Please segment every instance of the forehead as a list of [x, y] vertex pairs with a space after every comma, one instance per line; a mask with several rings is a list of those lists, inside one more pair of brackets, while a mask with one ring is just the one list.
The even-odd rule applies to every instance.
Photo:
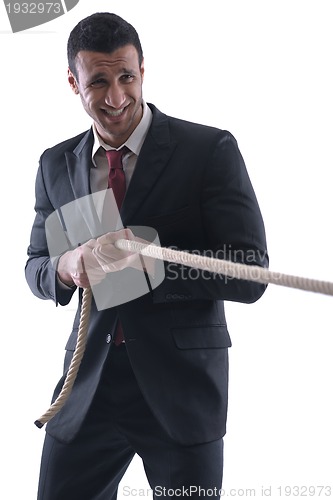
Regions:
[[117, 49], [111, 53], [106, 53], [90, 51], [81, 51], [77, 54], [75, 62], [78, 72], [85, 72], [105, 71], [122, 68], [130, 69], [134, 70], [139, 68], [139, 57], [136, 48], [132, 45], [127, 45]]

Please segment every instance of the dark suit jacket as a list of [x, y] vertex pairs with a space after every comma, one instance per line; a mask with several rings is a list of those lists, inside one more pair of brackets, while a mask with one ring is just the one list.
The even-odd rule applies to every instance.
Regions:
[[[217, 439], [225, 434], [228, 396], [228, 349], [231, 345], [224, 312], [224, 300], [251, 303], [259, 299], [266, 287], [257, 283], [211, 275], [165, 263], [165, 280], [156, 289], [137, 299], [116, 307], [98, 312], [93, 300], [86, 351], [71, 395], [63, 409], [47, 424], [47, 432], [65, 442], [70, 441], [76, 434], [92, 402], [110, 346], [108, 333], [113, 336], [117, 314], [123, 325], [129, 358], [143, 394], [155, 415], [172, 439], [184, 444], [192, 444]], [[167, 116], [151, 105], [153, 120], [141, 152], [121, 210], [124, 226], [137, 225], [151, 226], [157, 230], [162, 246], [170, 246], [194, 252], [212, 251], [218, 256], [262, 266], [268, 266], [264, 225], [255, 194], [235, 139], [229, 132], [188, 122]], [[45, 151], [41, 157], [36, 182], [36, 217], [33, 225], [26, 269], [27, 282], [35, 295], [43, 299], [51, 299], [62, 305], [68, 304], [74, 292], [61, 289], [57, 286], [56, 273], [50, 261], [45, 234], [45, 220], [54, 210], [75, 199], [90, 194], [89, 177], [93, 136], [91, 130]], [[79, 306], [66, 348], [65, 375], [76, 343], [82, 290], [79, 290]], [[54, 391], [55, 398], [63, 382], [63, 377]]]

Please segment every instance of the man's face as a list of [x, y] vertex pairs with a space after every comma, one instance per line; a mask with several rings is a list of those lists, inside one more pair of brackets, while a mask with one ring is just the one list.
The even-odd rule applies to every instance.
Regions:
[[87, 51], [80, 51], [76, 58], [77, 80], [69, 69], [68, 76], [69, 82], [74, 92], [80, 95], [84, 109], [93, 120], [100, 135], [105, 142], [114, 147], [118, 147], [126, 141], [141, 120], [142, 114], [142, 86], [144, 71], [144, 65], [139, 66], [137, 49], [131, 45], [126, 45], [109, 54]]

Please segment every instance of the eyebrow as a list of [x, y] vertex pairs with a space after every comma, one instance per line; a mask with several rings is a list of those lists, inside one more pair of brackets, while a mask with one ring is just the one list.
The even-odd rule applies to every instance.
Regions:
[[[124, 73], [136, 73], [136, 70], [128, 68], [129, 67], [121, 67], [118, 72], [119, 74]], [[108, 73], [101, 71], [96, 73], [93, 76], [93, 78], [97, 78], [106, 77]]]
[[92, 81], [102, 78], [106, 78], [106, 74], [103, 72], [99, 72], [94, 74], [88, 79], [91, 81]]
[[[95, 73], [88, 79], [89, 83], [91, 83], [99, 79], [106, 79], [108, 78], [108, 74], [105, 72], [102, 71]], [[120, 69], [118, 73], [119, 75], [124, 74], [126, 74], [137, 75], [137, 71], [124, 67]]]

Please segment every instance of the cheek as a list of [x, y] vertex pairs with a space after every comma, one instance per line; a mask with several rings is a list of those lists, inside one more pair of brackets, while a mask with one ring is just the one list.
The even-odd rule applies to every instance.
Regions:
[[84, 109], [89, 110], [89, 109], [92, 110], [96, 108], [96, 99], [94, 99], [94, 96], [88, 95], [81, 95], [81, 101], [84, 108]]
[[142, 96], [142, 83], [141, 83], [137, 85], [136, 92], [137, 96], [140, 97]]
[[138, 86], [134, 89], [132, 89], [131, 96], [136, 102], [139, 107], [141, 105], [142, 93], [142, 88], [141, 86]]

